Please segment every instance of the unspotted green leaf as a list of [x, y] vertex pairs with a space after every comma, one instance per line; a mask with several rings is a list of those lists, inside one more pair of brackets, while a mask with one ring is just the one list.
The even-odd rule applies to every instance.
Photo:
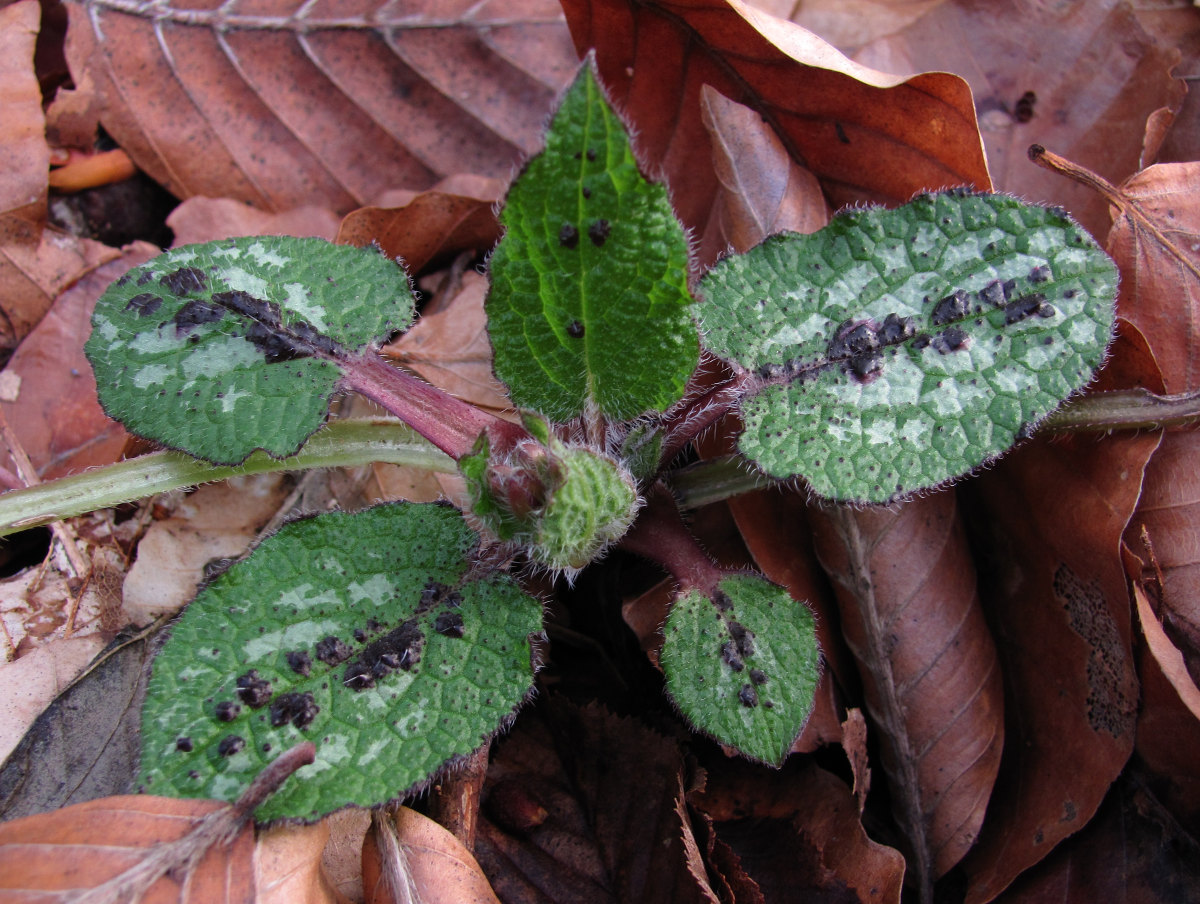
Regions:
[[368, 806], [398, 797], [427, 779], [449, 760], [477, 749], [503, 725], [530, 692], [532, 681], [531, 636], [541, 630], [541, 606], [505, 574], [467, 575], [479, 539], [455, 510], [446, 506], [401, 504], [351, 514], [333, 513], [289, 524], [203, 590], [182, 615], [155, 664], [143, 716], [142, 787], [152, 794], [234, 800], [265, 765], [301, 740], [314, 741], [317, 759], [258, 809], [257, 819], [314, 818], [348, 804]]
[[880, 503], [958, 477], [1008, 449], [1071, 394], [1087, 384], [1102, 360], [1112, 331], [1117, 274], [1113, 263], [1086, 233], [1059, 209], [1028, 205], [1006, 196], [953, 191], [922, 196], [900, 209], [850, 210], [817, 234], [773, 236], [746, 254], [722, 260], [701, 282], [704, 341], [708, 348], [756, 376], [758, 389], [744, 404], [740, 450], [772, 478], [804, 477], [818, 494], [837, 499]]
[[712, 596], [696, 590], [684, 593], [674, 604], [666, 622], [660, 660], [666, 676], [667, 690], [682, 713], [695, 727], [749, 757], [774, 765], [781, 764], [811, 713], [819, 671], [819, 650], [812, 613], [804, 604], [792, 600], [786, 590], [754, 574], [726, 577]]
[[333, 245], [320, 239], [285, 237], [250, 237], [176, 248], [129, 272], [106, 291], [97, 304], [86, 352], [96, 373], [100, 401], [108, 414], [137, 434], [219, 464], [237, 464], [259, 447], [277, 458], [292, 455], [323, 422], [341, 370], [336, 362], [412, 322], [414, 305], [406, 274], [397, 264], [373, 250]]
[[489, 261], [491, 285], [486, 306], [497, 375], [508, 385], [514, 403], [557, 420], [568, 420], [593, 407], [611, 420], [627, 420], [650, 410], [661, 411], [680, 398], [698, 359], [697, 333], [689, 315], [687, 242], [662, 185], [649, 183], [640, 173], [623, 126], [608, 105], [588, 63], [583, 67], [551, 124], [544, 150], [532, 160], [510, 189], [501, 218], [506, 233]]

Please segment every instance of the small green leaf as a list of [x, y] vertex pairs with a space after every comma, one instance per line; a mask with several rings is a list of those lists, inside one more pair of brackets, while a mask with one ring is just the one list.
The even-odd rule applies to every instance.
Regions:
[[508, 385], [514, 403], [560, 421], [580, 415], [591, 405], [610, 419], [627, 420], [650, 410], [661, 411], [680, 398], [698, 359], [698, 342], [689, 311], [687, 242], [662, 185], [648, 183], [638, 170], [624, 126], [609, 107], [588, 63], [584, 65], [552, 121], [544, 152], [533, 158], [509, 191], [501, 217], [506, 233], [491, 258], [487, 313], [497, 375]]
[[100, 400], [107, 413], [137, 434], [218, 464], [237, 464], [259, 448], [278, 458], [290, 455], [322, 424], [341, 371], [337, 363], [378, 339], [412, 324], [413, 297], [404, 270], [375, 250], [333, 245], [320, 239], [285, 237], [249, 237], [181, 247], [168, 252], [135, 269], [109, 287], [97, 304], [86, 351], [96, 375]]
[[660, 658], [670, 695], [682, 713], [695, 727], [749, 757], [780, 766], [811, 713], [819, 672], [820, 655], [812, 614], [806, 606], [791, 599], [786, 590], [754, 574], [725, 577], [713, 597], [696, 590], [684, 593], [673, 605], [664, 629], [665, 638]]
[[370, 806], [399, 796], [424, 781], [451, 758], [470, 753], [491, 737], [527, 696], [533, 683], [530, 637], [541, 630], [541, 606], [506, 575], [466, 576], [479, 539], [456, 511], [443, 505], [386, 505], [353, 514], [335, 513], [289, 524], [204, 589], [179, 619], [155, 664], [143, 713], [142, 785], [148, 793], [234, 800], [259, 770], [282, 751], [307, 738], [317, 745], [317, 758], [257, 811], [257, 819], [314, 818], [348, 804]]
[[744, 403], [740, 450], [772, 478], [804, 477], [818, 494], [837, 499], [880, 503], [958, 477], [1010, 448], [1072, 393], [1086, 385], [1101, 362], [1113, 328], [1116, 267], [1085, 232], [1059, 209], [1028, 205], [1005, 196], [954, 191], [922, 196], [902, 208], [857, 210], [838, 216], [818, 234], [774, 236], [744, 255], [726, 258], [702, 279], [705, 345], [758, 377], [759, 390]]

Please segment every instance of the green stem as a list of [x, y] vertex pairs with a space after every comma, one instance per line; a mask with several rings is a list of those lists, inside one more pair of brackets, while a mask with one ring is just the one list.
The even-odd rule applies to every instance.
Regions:
[[708, 459], [667, 474], [664, 479], [674, 495], [681, 509], [690, 510], [748, 492], [774, 485], [774, 481], [758, 472], [740, 455], [732, 454]]
[[239, 476], [266, 472], [333, 467], [354, 467], [374, 462], [399, 464], [442, 473], [455, 473], [455, 463], [402, 423], [382, 418], [337, 420], [313, 436], [295, 456], [279, 460], [257, 451], [239, 466], [215, 466], [178, 452], [158, 452], [57, 480], [0, 495], [0, 536], [166, 491]]
[[1192, 425], [1200, 421], [1200, 392], [1190, 392], [1171, 395], [1158, 395], [1142, 389], [1092, 393], [1072, 400], [1046, 418], [1041, 428], [1058, 432], [1070, 432], [1153, 429]]

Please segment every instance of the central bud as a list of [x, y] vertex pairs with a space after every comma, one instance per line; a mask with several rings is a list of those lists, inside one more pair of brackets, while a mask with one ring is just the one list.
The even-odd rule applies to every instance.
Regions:
[[486, 437], [481, 437], [474, 453], [459, 462], [471, 497], [471, 512], [481, 525], [500, 539], [522, 545], [532, 560], [549, 568], [569, 572], [578, 571], [598, 556], [606, 546], [624, 535], [632, 523], [639, 503], [633, 479], [615, 460], [589, 447], [564, 443], [553, 435], [545, 422], [531, 417], [525, 423], [533, 437], [493, 460]]

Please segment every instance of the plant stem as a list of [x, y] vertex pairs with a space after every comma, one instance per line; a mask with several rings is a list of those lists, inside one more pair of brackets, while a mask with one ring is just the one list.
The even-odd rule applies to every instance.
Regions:
[[1152, 429], [1191, 425], [1200, 420], [1200, 390], [1172, 395], [1159, 395], [1144, 389], [1133, 389], [1093, 393], [1072, 400], [1047, 417], [1041, 425], [1043, 429], [1059, 432], [1071, 432]]
[[748, 372], [723, 378], [697, 396], [685, 399], [668, 412], [664, 419], [663, 428], [665, 438], [660, 460], [666, 463], [676, 456], [684, 447], [726, 415], [733, 411], [749, 389], [753, 378]]
[[742, 494], [774, 485], [775, 481], [758, 472], [739, 454], [731, 454], [707, 459], [670, 473], [665, 478], [681, 509], [690, 510]]
[[354, 390], [378, 403], [456, 461], [471, 453], [479, 437], [486, 432], [493, 452], [505, 452], [530, 435], [521, 426], [503, 420], [453, 396], [413, 375], [394, 367], [373, 354], [338, 361], [344, 372], [341, 384], [344, 388]]
[[620, 547], [660, 565], [679, 583], [681, 592], [696, 590], [711, 596], [724, 574], [701, 547], [683, 521], [673, 496], [663, 484], [656, 484], [647, 493], [645, 505], [631, 529], [619, 542]]
[[405, 465], [442, 473], [452, 473], [456, 470], [453, 461], [431, 446], [403, 424], [382, 417], [336, 421], [314, 435], [295, 456], [279, 460], [258, 451], [238, 466], [215, 466], [179, 452], [157, 452], [87, 472], [0, 495], [0, 536], [158, 493], [239, 476], [277, 471], [335, 467], [354, 467], [374, 462]]

